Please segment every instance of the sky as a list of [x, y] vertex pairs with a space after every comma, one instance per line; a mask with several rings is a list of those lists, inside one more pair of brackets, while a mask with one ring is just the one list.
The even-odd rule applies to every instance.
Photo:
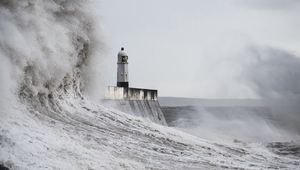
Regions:
[[[105, 47], [103, 51], [103, 69], [102, 74], [105, 85], [116, 85], [116, 66], [117, 54], [121, 47], [124, 47], [129, 56], [129, 73], [130, 87], [153, 88], [159, 90], [159, 96], [189, 97], [200, 98], [262, 98], [266, 97], [291, 96], [300, 92], [300, 80], [296, 77], [300, 76], [298, 61], [300, 54], [300, 0], [190, 0], [186, 1], [180, 0], [153, 0], [149, 1], [141, 0], [103, 0], [94, 2], [94, 8], [98, 16], [99, 26]], [[281, 69], [280, 63], [286, 63]], [[276, 62], [280, 68], [273, 66]], [[281, 77], [273, 75], [278, 73]]]

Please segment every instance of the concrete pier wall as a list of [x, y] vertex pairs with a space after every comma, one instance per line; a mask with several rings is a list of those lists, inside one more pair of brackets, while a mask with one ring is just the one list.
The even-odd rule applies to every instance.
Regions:
[[105, 96], [105, 100], [103, 100], [104, 105], [117, 109], [126, 113], [127, 113], [138, 116], [143, 117], [152, 121], [159, 124], [166, 125], [166, 123], [163, 112], [162, 112], [158, 101], [157, 94], [157, 90], [145, 89], [133, 88], [117, 87], [109, 86], [106, 91]]
[[106, 88], [105, 99], [116, 100], [153, 100], [157, 101], [158, 99], [157, 94], [157, 90], [147, 89], [134, 88], [120, 87], [110, 86]]

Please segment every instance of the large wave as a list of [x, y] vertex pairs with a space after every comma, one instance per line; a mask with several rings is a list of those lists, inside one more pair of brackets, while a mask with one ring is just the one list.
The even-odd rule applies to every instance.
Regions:
[[0, 45], [0, 50], [1, 59], [5, 62], [1, 62], [1, 68], [5, 68], [6, 71], [1, 72], [6, 76], [11, 78], [2, 80], [7, 89], [1, 92], [8, 90], [27, 102], [34, 104], [41, 104], [47, 107], [56, 98], [68, 92], [80, 97], [86, 81], [83, 74], [88, 71], [88, 67], [93, 51], [90, 44], [96, 44], [94, 37], [94, 30], [92, 22], [92, 17], [87, 15], [85, 11], [85, 1], [78, 0], [74, 1], [69, 0], [38, 1], [26, 0], [19, 1], [17, 0], [5, 0], [0, 2], [1, 11], [0, 20], [0, 32], [1, 36]]

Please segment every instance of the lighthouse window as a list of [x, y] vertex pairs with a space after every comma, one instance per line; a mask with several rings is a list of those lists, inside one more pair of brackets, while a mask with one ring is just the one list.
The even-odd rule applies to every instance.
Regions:
[[122, 56], [122, 62], [127, 62], [128, 58], [127, 56]]

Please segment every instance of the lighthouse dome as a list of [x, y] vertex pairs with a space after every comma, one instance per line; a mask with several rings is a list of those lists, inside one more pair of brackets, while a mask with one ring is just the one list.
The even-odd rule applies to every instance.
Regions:
[[118, 57], [126, 57], [124, 56], [128, 57], [127, 52], [126, 54], [123, 47], [122, 47], [120, 52], [119, 50]]
[[128, 64], [128, 55], [124, 52], [124, 48], [122, 47], [120, 52], [119, 50], [118, 57], [118, 63], [121, 64], [121, 63], [124, 64]]

